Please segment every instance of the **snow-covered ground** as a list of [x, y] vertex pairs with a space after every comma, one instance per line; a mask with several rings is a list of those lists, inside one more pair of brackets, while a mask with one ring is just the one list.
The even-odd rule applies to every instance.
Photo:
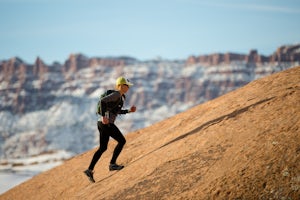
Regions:
[[5, 172], [0, 171], [0, 194], [4, 193], [10, 189], [18, 185], [23, 182], [24, 182], [32, 177], [32, 175], [21, 174], [17, 174], [13, 173]]
[[28, 180], [34, 176], [44, 171], [46, 171], [63, 163], [64, 160], [71, 158], [74, 154], [64, 151], [58, 151], [28, 158], [12, 159], [0, 160], [0, 194], [1, 194], [18, 185]]

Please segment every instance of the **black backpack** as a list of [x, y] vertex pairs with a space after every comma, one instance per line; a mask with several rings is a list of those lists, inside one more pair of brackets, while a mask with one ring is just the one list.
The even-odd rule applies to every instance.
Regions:
[[[102, 115], [101, 104], [101, 99], [110, 94], [114, 92], [116, 92], [116, 90], [108, 90], [106, 91], [102, 94], [101, 95], [98, 101], [96, 110], [96, 114], [101, 115]], [[112, 102], [108, 103], [107, 107], [109, 111], [113, 111], [116, 107], [117, 108], [121, 101], [121, 97], [120, 100], [115, 101], [117, 102]]]

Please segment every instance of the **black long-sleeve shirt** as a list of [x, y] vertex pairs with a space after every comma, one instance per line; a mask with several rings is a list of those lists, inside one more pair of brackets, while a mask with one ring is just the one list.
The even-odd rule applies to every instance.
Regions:
[[[118, 114], [126, 114], [130, 112], [126, 109], [127, 110], [122, 109], [124, 102], [125, 95], [123, 97], [119, 91], [116, 91], [106, 96], [101, 99], [101, 114], [103, 117], [108, 110], [109, 114], [109, 123], [114, 123]], [[100, 118], [99, 120], [101, 120]]]

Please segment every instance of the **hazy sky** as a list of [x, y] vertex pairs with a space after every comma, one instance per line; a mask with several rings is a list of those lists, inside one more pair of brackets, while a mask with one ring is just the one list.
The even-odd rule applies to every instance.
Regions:
[[0, 0], [0, 60], [7, 59], [17, 56], [29, 63], [33, 63], [38, 55], [48, 64], [57, 61], [63, 63], [71, 53], [81, 53], [89, 57], [120, 56], [130, 56], [143, 60], [159, 57], [170, 59], [181, 59], [193, 55], [207, 54], [219, 52], [224, 53], [228, 52], [247, 53], [252, 49], [257, 49], [260, 54], [271, 55], [280, 45], [300, 43], [300, 0], [295, 0]]

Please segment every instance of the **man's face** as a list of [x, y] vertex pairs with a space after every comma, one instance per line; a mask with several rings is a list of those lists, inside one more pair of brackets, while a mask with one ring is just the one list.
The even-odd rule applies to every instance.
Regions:
[[122, 93], [124, 93], [124, 94], [128, 91], [129, 87], [128, 85], [124, 84], [122, 84], [121, 87]]

